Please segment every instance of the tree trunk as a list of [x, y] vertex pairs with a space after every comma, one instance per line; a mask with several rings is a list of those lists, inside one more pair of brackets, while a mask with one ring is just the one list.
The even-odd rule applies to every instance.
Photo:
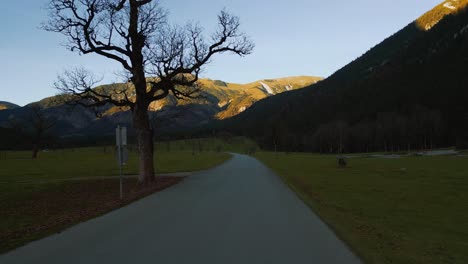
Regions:
[[153, 132], [150, 125], [148, 111], [149, 104], [151, 103], [153, 94], [147, 94], [147, 85], [144, 66], [143, 49], [146, 39], [144, 34], [140, 33], [138, 28], [139, 14], [139, 8], [142, 6], [141, 1], [129, 1], [130, 7], [130, 19], [128, 29], [128, 33], [131, 40], [131, 44], [132, 50], [131, 54], [132, 76], [131, 80], [135, 87], [136, 97], [133, 109], [133, 125], [136, 130], [139, 152], [139, 176], [138, 181], [140, 186], [145, 186], [154, 181], [155, 181], [153, 158]]
[[32, 155], [32, 159], [37, 159], [38, 154], [39, 150], [39, 148], [41, 141], [42, 134], [41, 131], [38, 131], [35, 139], [33, 143]]
[[37, 156], [39, 149], [39, 145], [36, 143], [33, 144], [32, 155], [32, 159], [36, 159], [37, 157]]
[[133, 120], [134, 126], [136, 130], [138, 147], [139, 151], [139, 172], [138, 181], [139, 185], [145, 186], [150, 183], [155, 181], [154, 169], [153, 156], [153, 132], [150, 126], [148, 115], [148, 106], [142, 105], [137, 104], [133, 111]]

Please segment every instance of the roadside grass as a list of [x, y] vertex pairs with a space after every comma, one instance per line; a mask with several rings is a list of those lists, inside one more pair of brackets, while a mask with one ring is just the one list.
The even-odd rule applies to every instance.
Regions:
[[348, 159], [348, 168], [338, 169], [336, 156], [313, 154], [280, 154], [261, 152], [254, 156], [277, 172], [320, 217], [367, 263], [468, 263], [468, 157], [452, 156], [418, 157], [405, 157], [397, 159], [373, 158], [356, 158]]
[[136, 178], [124, 179], [123, 200], [119, 200], [119, 179], [110, 179], [58, 182], [47, 184], [47, 188], [39, 192], [32, 192], [24, 196], [20, 200], [8, 201], [0, 203], [2, 215], [0, 222], [0, 253], [19, 247], [29, 242], [63, 230], [80, 222], [91, 219], [128, 204], [134, 201], [175, 184], [184, 179], [180, 177], [166, 177], [162, 176], [152, 185], [140, 191], [135, 188], [137, 182]]
[[[0, 161], [0, 182], [21, 182], [88, 177], [117, 176], [119, 171], [114, 147], [95, 147], [91, 148], [84, 148], [57, 150], [38, 153], [40, 157], [36, 160], [31, 160], [29, 151], [3, 152]], [[209, 151], [193, 152], [187, 150], [163, 151], [156, 150], [154, 163], [158, 174], [202, 170], [208, 168], [225, 160], [228, 155], [220, 152]], [[134, 175], [138, 173], [138, 160], [137, 153], [134, 148], [129, 151], [129, 159], [122, 172], [127, 175]]]
[[[156, 185], [141, 193], [136, 187], [136, 179], [125, 179], [124, 189], [127, 199], [121, 203], [119, 199], [119, 180], [113, 177], [119, 174], [114, 147], [92, 147], [60, 150], [41, 152], [37, 160], [31, 160], [29, 151], [1, 152], [0, 157], [0, 253], [61, 230], [69, 226], [105, 213], [151, 193], [177, 183], [182, 178], [166, 177], [158, 178]], [[226, 153], [210, 151], [195, 152], [184, 150], [155, 151], [155, 165], [157, 174], [197, 171], [207, 169], [223, 163], [231, 156]], [[130, 151], [128, 163], [123, 170], [126, 175], [135, 175], [138, 171], [137, 151]], [[83, 179], [70, 181], [75, 178]]]

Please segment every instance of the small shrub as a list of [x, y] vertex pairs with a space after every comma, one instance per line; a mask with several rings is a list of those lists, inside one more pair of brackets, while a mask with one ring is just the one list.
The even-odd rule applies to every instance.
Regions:
[[338, 156], [340, 157], [337, 157], [338, 166], [341, 168], [345, 168], [347, 166], [347, 162], [345, 158], [342, 156]]

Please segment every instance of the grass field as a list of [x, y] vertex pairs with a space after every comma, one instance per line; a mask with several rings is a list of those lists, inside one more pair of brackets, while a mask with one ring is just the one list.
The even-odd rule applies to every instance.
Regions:
[[374, 158], [356, 158], [348, 159], [348, 168], [339, 169], [335, 156], [312, 154], [278, 154], [261, 152], [254, 155], [273, 169], [308, 203], [319, 216], [368, 263], [468, 263], [468, 157], [447, 156], [429, 157], [407, 157], [396, 159]]
[[[60, 230], [76, 223], [99, 215], [119, 207], [151, 192], [162, 189], [179, 181], [179, 179], [163, 178], [158, 179], [157, 184], [153, 189], [140, 194], [135, 191], [136, 179], [126, 179], [124, 186], [125, 197], [129, 197], [123, 204], [119, 200], [119, 188], [118, 179], [111, 176], [118, 176], [118, 168], [113, 147], [88, 148], [70, 149], [41, 152], [37, 160], [32, 160], [30, 151], [10, 152], [0, 152], [0, 253]], [[155, 152], [155, 165], [157, 174], [196, 171], [205, 169], [218, 165], [228, 159], [230, 155], [222, 152], [202, 150], [190, 150], [186, 147], [168, 151], [162, 148]], [[128, 175], [135, 175], [138, 171], [137, 153], [130, 150], [128, 163], [124, 168], [124, 173]]]

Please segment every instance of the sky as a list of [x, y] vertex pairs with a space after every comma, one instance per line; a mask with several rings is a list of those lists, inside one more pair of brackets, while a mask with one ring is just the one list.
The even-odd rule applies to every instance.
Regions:
[[[181, 0], [160, 0], [162, 6], [169, 11], [169, 18], [172, 23], [183, 25], [189, 21], [198, 22], [205, 28], [207, 36], [215, 28], [217, 15], [223, 8], [240, 17], [242, 31], [251, 37], [256, 46], [252, 54], [245, 57], [233, 55], [219, 55], [202, 71], [202, 77], [237, 83], [249, 83], [257, 80], [302, 75], [327, 77], [415, 19], [442, 1], [440, 0], [338, 0], [199, 0], [195, 1]], [[58, 74], [69, 68], [82, 66], [104, 77], [103, 83], [120, 82], [121, 78], [116, 73], [121, 72], [121, 65], [97, 55], [79, 55], [64, 48], [65, 38], [59, 34], [47, 32], [40, 28], [41, 23], [47, 20], [47, 12], [44, 8], [49, 0], [17, 0], [4, 2], [0, 11], [0, 100], [24, 105], [58, 93], [52, 86]]]

